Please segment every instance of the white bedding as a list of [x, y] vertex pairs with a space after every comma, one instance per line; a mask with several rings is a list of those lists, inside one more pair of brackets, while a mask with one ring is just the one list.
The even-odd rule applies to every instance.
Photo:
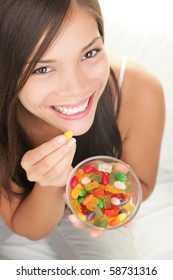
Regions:
[[173, 260], [173, 173], [166, 171], [160, 171], [155, 189], [153, 193], [149, 199], [143, 203], [137, 216], [133, 223], [132, 228], [133, 233], [136, 245], [136, 248], [139, 255], [139, 259], [153, 259], [157, 260], [161, 259], [168, 260]]

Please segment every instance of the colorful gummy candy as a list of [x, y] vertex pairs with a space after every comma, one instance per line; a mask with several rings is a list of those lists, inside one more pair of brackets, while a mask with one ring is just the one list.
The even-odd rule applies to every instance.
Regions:
[[83, 169], [78, 169], [73, 176], [70, 182], [70, 200], [71, 206], [80, 219], [89, 224], [97, 227], [104, 228], [112, 228], [120, 225], [128, 220], [130, 215], [134, 208], [134, 204], [131, 196], [129, 191], [132, 186], [132, 183], [129, 179], [129, 171], [128, 167], [122, 165], [124, 164], [119, 163], [111, 165], [112, 164], [105, 164], [99, 163], [98, 168], [93, 164], [86, 165]]
[[66, 140], [70, 140], [73, 136], [73, 132], [71, 131], [66, 131], [64, 134], [64, 136], [68, 139]]

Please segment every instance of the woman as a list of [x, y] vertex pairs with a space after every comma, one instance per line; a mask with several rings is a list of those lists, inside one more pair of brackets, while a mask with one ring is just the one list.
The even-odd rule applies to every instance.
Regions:
[[[153, 190], [156, 178], [164, 123], [164, 104], [162, 88], [158, 80], [141, 65], [117, 55], [108, 55], [103, 47], [104, 37], [103, 23], [98, 1], [44, 0], [40, 1], [32, 0], [26, 1], [1, 1], [0, 23], [1, 31], [0, 60], [1, 64], [0, 83], [0, 130], [2, 136], [0, 140], [1, 160], [1, 216], [9, 228], [16, 233], [32, 240], [37, 240], [49, 235], [54, 230], [64, 236], [68, 231], [69, 223], [64, 215], [65, 207], [64, 195], [66, 182], [72, 166], [89, 156], [102, 154], [114, 156], [129, 164], [135, 171], [141, 183], [143, 192], [143, 200], [147, 199]], [[105, 258], [136, 258], [133, 253], [126, 254], [123, 248], [126, 242], [130, 242], [129, 233], [123, 229], [109, 236], [102, 236], [103, 246], [102, 253], [93, 256], [89, 249], [88, 258], [103, 258], [105, 247], [108, 253]], [[68, 234], [74, 233], [74, 238], [71, 242], [73, 248], [71, 258], [86, 258], [86, 252], [74, 254], [78, 242], [77, 233], [81, 236], [81, 231], [71, 227]], [[125, 241], [121, 241], [120, 252], [124, 252], [120, 256], [117, 249], [110, 254], [112, 238], [118, 241], [125, 235]], [[83, 230], [81, 244], [87, 239], [96, 247], [101, 241], [92, 240]], [[75, 138], [68, 141], [62, 134], [67, 130], [72, 130]], [[95, 237], [101, 235], [101, 231], [91, 230], [90, 236]], [[64, 251], [64, 243], [55, 241], [58, 245], [57, 251]], [[68, 217], [75, 226], [80, 227], [72, 214]], [[60, 258], [67, 257], [60, 254]], [[127, 251], [134, 252], [133, 248]]]

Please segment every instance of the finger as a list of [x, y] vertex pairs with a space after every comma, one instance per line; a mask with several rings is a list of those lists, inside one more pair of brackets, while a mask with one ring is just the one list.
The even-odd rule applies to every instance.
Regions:
[[124, 225], [124, 228], [128, 228], [132, 225], [132, 221]]
[[[70, 221], [73, 225], [74, 227], [82, 229], [86, 229], [86, 227], [82, 222], [81, 223], [79, 219], [72, 214], [68, 216], [68, 217]], [[90, 234], [91, 237], [98, 237], [102, 236], [105, 232], [101, 230], [93, 229], [91, 229], [89, 234]]]
[[103, 235], [103, 234], [106, 232], [102, 230], [92, 229], [91, 231], [90, 229], [90, 234], [89, 232], [90, 236], [96, 238], [94, 237], [99, 237]]
[[[47, 156], [32, 166], [29, 167], [26, 171], [28, 180], [32, 181], [45, 180], [49, 179], [52, 181], [57, 177], [55, 176], [64, 175], [63, 171], [69, 168], [67, 167], [70, 167], [72, 160], [74, 156], [76, 145], [74, 145], [75, 143], [75, 139], [73, 138], [67, 143], [63, 146], [51, 153]], [[46, 176], [48, 178], [43, 178]], [[68, 145], [71, 144], [71, 146]]]
[[68, 218], [74, 227], [82, 229], [85, 229], [87, 227], [81, 222], [80, 221], [80, 220], [72, 214], [68, 216]]
[[66, 191], [63, 195], [64, 200], [66, 204], [68, 207], [69, 208], [71, 208], [69, 203], [70, 203], [67, 198], [67, 196]]
[[129, 169], [129, 166], [127, 164], [125, 165], [121, 163], [116, 162], [118, 163], [113, 163], [113, 165], [112, 165], [116, 170], [116, 171], [120, 172], [124, 174], [128, 173]]
[[64, 135], [60, 135], [43, 144], [38, 147], [27, 152], [23, 157], [21, 163], [22, 167], [25, 168], [29, 166], [31, 166], [38, 162], [49, 154], [51, 153], [63, 145], [68, 141], [66, 137]]
[[76, 146], [75, 144], [73, 149], [68, 149], [67, 153], [64, 156], [54, 167], [42, 176], [39, 180], [43, 181], [41, 182], [45, 182], [47, 181], [51, 182], [51, 186], [52, 184], [55, 186], [62, 186], [66, 185], [67, 181], [68, 178], [72, 168], [71, 166], [75, 152], [75, 148]]
[[68, 207], [69, 207], [69, 205], [67, 200], [66, 191], [63, 195], [64, 200]]
[[[76, 145], [75, 144], [76, 141], [73, 137], [70, 141], [58, 149], [54, 151], [47, 156], [42, 160], [33, 166], [34, 170], [37, 167], [40, 171], [41, 169], [42, 176], [45, 175], [51, 170], [59, 164], [61, 165], [63, 170], [63, 162], [65, 163], [64, 166], [65, 167], [71, 164], [71, 161], [74, 155]], [[68, 158], [65, 159], [69, 161], [64, 161], [65, 157], [70, 157]]]

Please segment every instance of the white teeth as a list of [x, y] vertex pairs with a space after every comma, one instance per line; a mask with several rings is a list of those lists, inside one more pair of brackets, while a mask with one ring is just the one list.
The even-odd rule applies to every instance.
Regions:
[[87, 108], [89, 100], [89, 98], [83, 105], [72, 107], [66, 108], [68, 107], [56, 106], [52, 107], [57, 111], [63, 114], [67, 115], [71, 115], [79, 113], [83, 111]]

